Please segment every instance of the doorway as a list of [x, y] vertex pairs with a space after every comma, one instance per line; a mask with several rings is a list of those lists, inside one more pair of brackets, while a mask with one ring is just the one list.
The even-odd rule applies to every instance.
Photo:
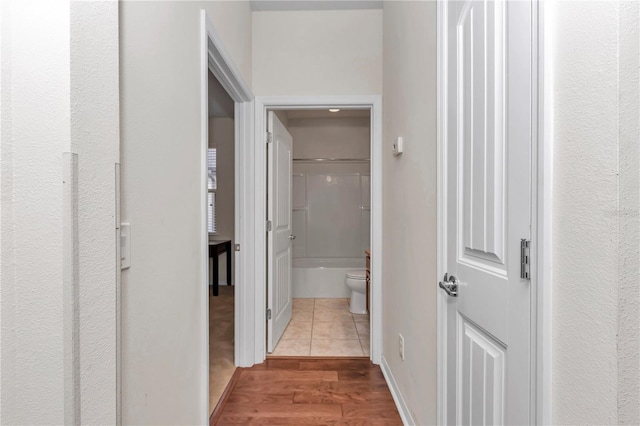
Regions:
[[[215, 407], [216, 397], [225, 382], [224, 378], [211, 377], [211, 350], [219, 342], [224, 342], [223, 370], [230, 371], [237, 366], [253, 365], [253, 358], [245, 355], [253, 349], [252, 343], [247, 344], [246, 333], [247, 325], [252, 323], [254, 312], [253, 307], [246, 303], [253, 278], [253, 255], [251, 235], [253, 224], [242, 212], [253, 208], [252, 200], [247, 195], [253, 188], [251, 180], [242, 176], [251, 175], [252, 163], [248, 147], [253, 141], [253, 94], [224, 49], [222, 43], [205, 10], [201, 10], [200, 18], [201, 42], [201, 158], [200, 167], [202, 179], [200, 266], [201, 309], [203, 342], [201, 350], [201, 371], [203, 376], [202, 405], [207, 410], [202, 413], [203, 424], [208, 422]], [[216, 303], [224, 307], [222, 325], [218, 330], [221, 336], [210, 335], [210, 320], [218, 321]], [[225, 298], [220, 296], [223, 291], [234, 295]], [[224, 98], [224, 106], [215, 104]], [[215, 387], [211, 386], [210, 379], [216, 380]], [[209, 102], [213, 93], [213, 103]], [[223, 189], [222, 178], [226, 183]], [[213, 295], [217, 290], [218, 296]]]
[[267, 351], [271, 356], [370, 357], [370, 299], [369, 270], [371, 214], [371, 111], [367, 109], [336, 109], [267, 110], [267, 126], [269, 133], [267, 175], [267, 244]]
[[208, 77], [208, 138], [207, 161], [207, 229], [209, 265], [209, 374], [209, 405], [211, 413], [218, 403], [235, 370], [235, 334], [234, 315], [235, 309], [234, 262], [233, 249], [235, 242], [235, 135], [234, 101], [210, 71]]
[[[355, 243], [360, 245], [353, 256], [358, 265], [331, 265], [345, 267], [342, 271], [337, 268], [292, 268], [290, 293], [291, 297], [290, 315], [295, 311], [307, 314], [307, 323], [291, 333], [301, 332], [310, 337], [313, 335], [313, 319], [318, 311], [320, 316], [331, 311], [340, 315], [343, 320], [351, 321], [354, 330], [344, 331], [351, 341], [353, 352], [348, 352], [348, 356], [369, 356], [375, 364], [380, 362], [381, 342], [381, 300], [382, 294], [380, 284], [383, 257], [381, 243], [382, 226], [381, 207], [381, 174], [382, 170], [381, 151], [381, 99], [377, 96], [368, 97], [270, 98], [256, 98], [256, 141], [264, 141], [271, 115], [277, 118], [275, 111], [282, 117], [286, 114], [288, 116], [277, 120], [291, 120], [300, 124], [306, 115], [322, 113], [326, 116], [333, 113], [328, 110], [338, 109], [342, 111], [369, 117], [369, 143], [370, 163], [365, 156], [351, 158], [341, 157], [346, 160], [359, 160], [349, 165], [336, 162], [329, 167], [352, 167], [369, 168], [370, 181], [364, 186], [369, 189], [370, 199], [369, 207], [370, 213], [368, 228], [370, 255], [370, 319], [365, 316], [358, 327], [353, 316], [366, 314], [350, 314], [348, 300], [351, 294], [345, 285], [346, 271], [355, 269], [366, 270], [365, 241], [360, 240]], [[265, 309], [266, 315], [257, 318], [256, 333], [256, 362], [262, 362], [270, 351], [276, 349], [278, 339], [267, 333], [269, 309], [271, 309], [272, 321], [276, 313], [273, 310], [273, 305], [269, 306], [268, 299], [275, 294], [267, 292], [267, 287], [257, 286], [255, 298], [257, 309]], [[336, 269], [335, 286], [329, 285], [323, 289], [325, 297], [314, 297], [300, 278], [301, 274], [309, 274], [311, 269], [324, 269], [324, 273], [331, 269]], [[290, 177], [292, 194], [291, 201], [293, 201], [293, 180], [297, 178], [299, 184], [304, 179], [305, 183], [304, 187], [308, 188], [307, 175], [304, 169], [311, 167], [327, 167], [327, 161], [321, 161], [337, 157], [320, 156], [308, 157], [297, 156], [299, 161], [293, 162], [296, 154], [292, 152]], [[262, 266], [256, 272], [264, 271], [264, 282], [269, 282], [268, 278], [275, 270], [269, 267], [267, 247], [269, 240], [267, 231], [256, 235], [256, 247], [265, 247], [261, 257], [256, 256], [256, 262], [262, 262]], [[300, 266], [304, 263], [308, 266], [309, 259], [301, 256], [302, 251], [308, 248], [304, 242], [306, 236], [302, 236], [300, 242], [297, 235], [290, 232], [292, 265]], [[260, 217], [267, 218], [268, 205], [275, 201], [267, 199], [267, 186], [262, 178], [260, 184], [256, 183], [257, 205], [256, 213]], [[257, 143], [256, 148], [256, 176], [266, 176], [268, 172], [269, 156], [266, 144]], [[303, 205], [300, 200], [301, 194], [297, 194], [296, 205], [292, 205], [286, 210], [290, 212], [293, 230], [294, 220], [299, 222], [295, 229], [307, 229], [300, 223], [311, 206]], [[287, 339], [285, 334], [290, 316], [275, 331], [285, 336], [285, 340], [304, 340], [302, 339]], [[312, 338], [308, 340], [308, 351], [299, 347], [297, 354], [312, 355]], [[359, 186], [358, 199], [361, 195], [362, 177], [367, 173], [361, 169], [357, 177]], [[360, 216], [356, 219], [361, 224], [363, 206], [360, 202], [358, 206]], [[310, 173], [314, 175], [322, 175], [324, 179], [333, 178], [325, 173]], [[322, 262], [328, 259], [312, 258], [311, 261]], [[296, 301], [294, 306], [294, 291], [297, 299], [307, 299]], [[370, 350], [362, 349], [363, 342]], [[370, 338], [366, 340], [367, 328]], [[271, 223], [275, 230], [277, 224]], [[369, 326], [364, 324], [369, 319]], [[313, 245], [312, 250], [319, 248]], [[360, 326], [361, 334], [357, 333]]]

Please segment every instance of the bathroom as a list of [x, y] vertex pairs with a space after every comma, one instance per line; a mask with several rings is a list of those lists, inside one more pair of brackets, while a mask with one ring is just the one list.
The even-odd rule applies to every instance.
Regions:
[[367, 272], [367, 254], [370, 247], [370, 187], [371, 183], [370, 154], [370, 110], [333, 108], [320, 110], [279, 110], [274, 113], [292, 138], [291, 191], [291, 280], [292, 312], [291, 319], [270, 356], [327, 356], [368, 357], [370, 350], [370, 331]]

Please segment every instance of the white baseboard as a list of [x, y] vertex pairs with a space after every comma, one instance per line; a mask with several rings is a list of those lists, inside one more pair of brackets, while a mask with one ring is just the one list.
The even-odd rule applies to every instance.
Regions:
[[415, 425], [415, 423], [401, 393], [400, 392], [386, 360], [384, 356], [381, 357], [381, 369], [386, 381], [403, 423], [405, 426]]

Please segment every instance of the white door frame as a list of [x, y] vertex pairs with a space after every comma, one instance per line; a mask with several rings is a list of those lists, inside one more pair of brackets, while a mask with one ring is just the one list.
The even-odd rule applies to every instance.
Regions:
[[[535, 74], [533, 90], [536, 95], [537, 106], [533, 111], [534, 133], [532, 143], [532, 199], [531, 264], [532, 310], [531, 326], [532, 346], [531, 351], [532, 361], [531, 382], [535, 388], [531, 395], [531, 424], [551, 424], [551, 299], [552, 177], [553, 128], [552, 123], [552, 78], [550, 56], [544, 54], [549, 51], [550, 33], [545, 39], [544, 22], [550, 22], [551, 8], [544, 8], [544, 2], [533, 0], [533, 64]], [[437, 55], [437, 179], [437, 278], [442, 277], [446, 270], [446, 204], [447, 200], [446, 183], [447, 163], [445, 141], [447, 104], [444, 89], [447, 84], [447, 36], [443, 25], [447, 20], [447, 0], [437, 0], [437, 34], [438, 38]], [[437, 365], [437, 422], [440, 426], [452, 422], [445, 418], [447, 390], [445, 374], [447, 366], [446, 351], [447, 334], [446, 309], [446, 294], [438, 290], [437, 309]]]
[[371, 359], [375, 364], [380, 364], [382, 348], [382, 291], [381, 284], [383, 255], [382, 249], [382, 96], [311, 96], [309, 97], [255, 97], [255, 141], [253, 149], [255, 150], [255, 209], [253, 213], [256, 219], [255, 238], [254, 242], [255, 252], [255, 277], [253, 290], [256, 316], [254, 325], [255, 339], [254, 363], [262, 363], [266, 357], [266, 272], [266, 194], [267, 188], [265, 184], [266, 172], [266, 109], [322, 109], [331, 107], [371, 109], [371, 264], [372, 268], [371, 281]]
[[252, 297], [248, 283], [254, 283], [253, 268], [252, 234], [254, 226], [250, 217], [241, 213], [254, 208], [253, 198], [247, 196], [252, 193], [253, 180], [251, 175], [253, 168], [252, 156], [253, 134], [253, 95], [238, 69], [224, 47], [205, 10], [201, 10], [201, 157], [200, 161], [201, 175], [201, 252], [200, 256], [201, 278], [201, 311], [203, 344], [201, 350], [203, 386], [201, 392], [203, 412], [201, 416], [201, 424], [208, 424], [210, 411], [209, 402], [209, 352], [208, 239], [207, 216], [207, 161], [208, 139], [208, 74], [210, 70], [228, 93], [234, 102], [235, 186], [235, 223], [234, 240], [243, 250], [235, 252], [235, 265], [234, 269], [235, 295], [234, 317], [235, 321], [235, 346], [234, 350], [235, 364], [239, 366], [252, 365], [252, 361], [242, 355], [252, 348], [245, 348], [244, 344], [252, 338], [251, 330], [254, 312], [253, 304], [243, 303]]

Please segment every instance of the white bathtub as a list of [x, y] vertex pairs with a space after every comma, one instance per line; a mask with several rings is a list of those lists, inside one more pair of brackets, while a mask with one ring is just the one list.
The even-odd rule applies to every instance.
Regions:
[[292, 294], [294, 298], [347, 298], [351, 295], [345, 283], [345, 278], [347, 271], [358, 269], [365, 269], [365, 257], [361, 258], [328, 258], [324, 259], [312, 258], [294, 258], [292, 262]]

